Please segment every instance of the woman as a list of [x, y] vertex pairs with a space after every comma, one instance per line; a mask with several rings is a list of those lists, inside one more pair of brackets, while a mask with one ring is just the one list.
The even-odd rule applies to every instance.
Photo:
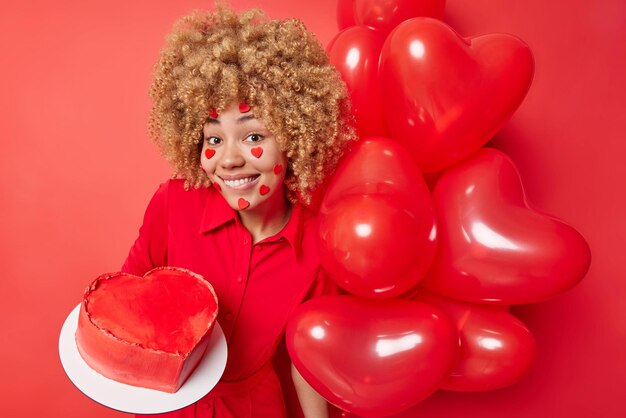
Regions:
[[[220, 6], [215, 12], [199, 12], [183, 18], [174, 26], [157, 64], [150, 92], [154, 103], [150, 118], [150, 132], [173, 167], [175, 179], [161, 185], [148, 206], [142, 227], [122, 270], [139, 275], [159, 265], [181, 266], [203, 275], [214, 286], [220, 303], [218, 320], [226, 336], [230, 356], [222, 379], [209, 395], [188, 408], [165, 415], [175, 417], [286, 417], [280, 383], [271, 362], [290, 314], [303, 300], [334, 291], [334, 286], [321, 274], [315, 239], [315, 215], [299, 203], [309, 201], [314, 190], [326, 179], [355, 135], [350, 120], [346, 88], [316, 38], [297, 20], [271, 21], [260, 10], [239, 14]], [[305, 417], [327, 417], [326, 404], [293, 368], [293, 378]]]

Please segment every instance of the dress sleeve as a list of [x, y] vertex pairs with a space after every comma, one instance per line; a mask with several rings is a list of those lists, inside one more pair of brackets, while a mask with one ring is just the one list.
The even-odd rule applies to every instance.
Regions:
[[128, 256], [122, 267], [122, 271], [128, 273], [141, 276], [155, 267], [167, 265], [168, 220], [168, 201], [169, 181], [161, 185], [154, 195], [149, 203], [144, 216], [143, 223], [139, 231], [139, 235], [131, 248]]

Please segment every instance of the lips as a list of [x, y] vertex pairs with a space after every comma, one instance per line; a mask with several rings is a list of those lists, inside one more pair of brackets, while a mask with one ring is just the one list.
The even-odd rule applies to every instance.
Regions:
[[245, 175], [233, 176], [219, 176], [225, 186], [229, 187], [229, 188], [242, 190], [250, 187], [255, 184], [258, 179], [260, 175], [258, 174], [249, 176]]

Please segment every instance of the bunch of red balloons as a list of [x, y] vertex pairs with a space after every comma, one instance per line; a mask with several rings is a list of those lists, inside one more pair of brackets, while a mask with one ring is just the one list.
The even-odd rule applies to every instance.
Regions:
[[[386, 416], [406, 410], [438, 390], [481, 391], [505, 387], [518, 381], [532, 365], [536, 349], [533, 336], [523, 323], [510, 314], [509, 305], [541, 302], [576, 285], [585, 275], [590, 263], [590, 249], [581, 235], [567, 224], [530, 208], [525, 201], [522, 183], [513, 162], [503, 152], [483, 147], [520, 105], [531, 83], [534, 64], [528, 45], [512, 35], [494, 34], [465, 38], [441, 21], [445, 0], [339, 0], [338, 17], [341, 31], [328, 45], [329, 56], [341, 73], [351, 93], [360, 141], [342, 162], [329, 185], [320, 208], [319, 247], [323, 268], [347, 294], [314, 299], [302, 305], [287, 327], [287, 343], [293, 363], [308, 382], [331, 403], [344, 410], [365, 417]], [[423, 177], [433, 180], [430, 189]]]

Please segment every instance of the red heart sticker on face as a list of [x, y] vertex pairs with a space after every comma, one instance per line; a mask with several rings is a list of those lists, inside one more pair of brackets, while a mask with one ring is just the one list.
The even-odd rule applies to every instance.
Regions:
[[283, 168], [281, 164], [276, 164], [273, 168], [273, 172], [278, 175], [279, 174], [282, 172], [282, 168]]
[[151, 270], [142, 277], [121, 273], [113, 273], [100, 276], [86, 289], [80, 310], [76, 338], [78, 350], [87, 364], [102, 375], [127, 384], [169, 392], [177, 391], [194, 369], [204, 354], [218, 313], [217, 298], [211, 285], [202, 277], [188, 270], [170, 267], [162, 267]]
[[205, 151], [205, 157], [208, 159], [210, 159], [215, 155], [216, 151], [214, 149], [208, 148]]
[[471, 158], [447, 171], [438, 179], [433, 192], [433, 200], [437, 216], [439, 242], [435, 259], [423, 283], [425, 287], [441, 295], [470, 302], [510, 304], [524, 304], [540, 302], [572, 287], [585, 276], [590, 264], [590, 249], [584, 238], [572, 227], [554, 218], [533, 210], [527, 206], [520, 177], [512, 161], [504, 153], [484, 147]]
[[314, 389], [330, 402], [349, 412], [365, 417], [384, 416], [395, 414], [416, 404], [434, 392], [448, 376], [455, 362], [459, 347], [457, 331], [454, 326], [444, 314], [432, 306], [413, 301], [398, 299], [373, 300], [342, 295], [320, 297], [307, 302], [300, 306], [287, 324], [286, 341], [290, 356], [297, 369]]
[[221, 185], [220, 187], [219, 183], [215, 182], [213, 182], [213, 186], [214, 186], [216, 190], [221, 192]]
[[434, 172], [466, 158], [487, 142], [502, 127], [522, 101], [530, 85], [534, 67], [532, 55], [528, 46], [518, 38], [504, 34], [489, 34], [467, 39], [460, 36], [451, 28], [439, 20], [427, 18], [414, 18], [401, 23], [387, 38], [381, 52], [380, 73], [386, 124], [392, 137], [407, 147], [423, 172]]
[[218, 114], [215, 108], [211, 108], [210, 111], [209, 116], [214, 119], [216, 119], [218, 118]]
[[263, 148], [259, 147], [255, 147], [251, 149], [251, 151], [252, 155], [256, 157], [256, 158], [260, 158], [263, 153]]
[[250, 204], [247, 200], [243, 198], [239, 198], [238, 203], [238, 208], [241, 210], [243, 210], [247, 208]]
[[246, 113], [250, 111], [251, 110], [251, 106], [243, 102], [239, 104], [239, 109], [240, 113]]
[[269, 193], [270, 189], [269, 187], [265, 185], [261, 185], [260, 190], [259, 188], [260, 195], [267, 195], [265, 194]]

